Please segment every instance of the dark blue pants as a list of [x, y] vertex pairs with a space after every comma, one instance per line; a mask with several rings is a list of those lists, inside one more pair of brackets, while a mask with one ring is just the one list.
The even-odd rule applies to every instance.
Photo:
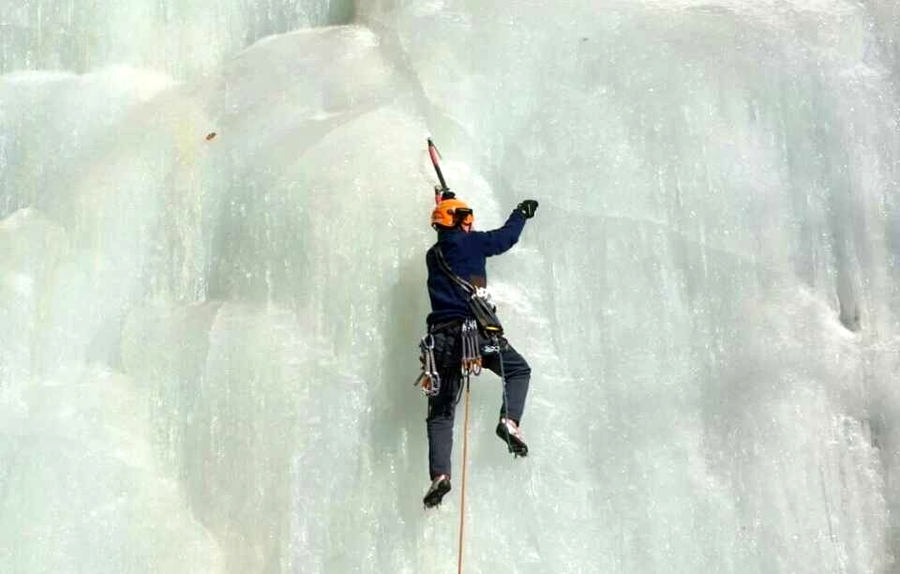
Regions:
[[[434, 338], [434, 355], [441, 381], [440, 393], [436, 396], [429, 398], [426, 423], [429, 445], [429, 470], [432, 479], [441, 474], [450, 475], [455, 407], [462, 392], [463, 381], [460, 370], [462, 354], [460, 328], [450, 328], [433, 334]], [[486, 352], [484, 347], [492, 345], [487, 339], [481, 338], [482, 366], [500, 376], [503, 372], [505, 378], [504, 393], [499, 414], [519, 422], [522, 418], [530, 380], [531, 369], [523, 357], [504, 339], [500, 338], [500, 352]]]

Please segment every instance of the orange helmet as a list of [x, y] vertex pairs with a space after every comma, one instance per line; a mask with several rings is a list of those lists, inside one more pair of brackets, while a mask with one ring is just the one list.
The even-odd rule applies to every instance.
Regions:
[[472, 224], [474, 220], [473, 210], [465, 203], [459, 199], [452, 198], [443, 200], [433, 209], [431, 220], [433, 227], [439, 226], [452, 228], [460, 224]]

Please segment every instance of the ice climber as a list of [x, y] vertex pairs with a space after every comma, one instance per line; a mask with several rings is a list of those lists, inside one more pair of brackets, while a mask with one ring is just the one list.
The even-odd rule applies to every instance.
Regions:
[[[502, 227], [489, 231], [473, 231], [474, 211], [451, 192], [445, 190], [433, 211], [431, 222], [438, 235], [436, 244], [427, 251], [426, 260], [428, 274], [427, 283], [432, 310], [426, 319], [434, 367], [440, 378], [439, 390], [429, 396], [426, 423], [429, 446], [429, 467], [431, 484], [423, 500], [426, 507], [436, 506], [451, 489], [451, 457], [455, 408], [462, 390], [461, 362], [465, 343], [464, 324], [472, 325], [473, 313], [468, 304], [469, 295], [452, 276], [450, 272], [476, 288], [484, 288], [486, 284], [486, 258], [504, 253], [517, 243], [526, 221], [534, 216], [539, 202], [526, 199], [514, 209]], [[473, 329], [481, 356], [481, 364], [503, 379], [503, 396], [496, 433], [516, 456], [526, 456], [528, 451], [520, 426], [530, 380], [531, 369], [525, 359], [501, 336], [493, 340]]]

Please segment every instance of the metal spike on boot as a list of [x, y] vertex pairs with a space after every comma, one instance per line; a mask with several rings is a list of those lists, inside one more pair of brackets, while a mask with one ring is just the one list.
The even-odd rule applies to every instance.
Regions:
[[509, 451], [516, 456], [526, 457], [528, 453], [528, 448], [520, 429], [514, 420], [503, 417], [501, 417], [496, 430], [497, 436], [507, 443]]
[[451, 485], [449, 475], [441, 474], [434, 478], [430, 487], [422, 501], [427, 509], [440, 505], [443, 497], [451, 490]]

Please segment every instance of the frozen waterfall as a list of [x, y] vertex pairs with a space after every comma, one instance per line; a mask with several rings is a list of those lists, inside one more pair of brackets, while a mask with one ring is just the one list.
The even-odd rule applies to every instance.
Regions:
[[[429, 134], [439, 142], [450, 186], [475, 208], [478, 229], [497, 227], [519, 200], [534, 196], [542, 205], [514, 250], [488, 262], [492, 291], [511, 341], [534, 368], [523, 428], [532, 453], [515, 461], [493, 433], [502, 386], [489, 372], [472, 383], [464, 573], [886, 573], [895, 571], [900, 550], [900, 162], [900, 11], [892, 1], [812, 0], [359, 0], [96, 0], [9, 0], [0, 11], [0, 569], [13, 573], [388, 573], [456, 572], [460, 500], [458, 488], [433, 512], [420, 503], [428, 483], [423, 398], [412, 386], [428, 306], [423, 255], [435, 237], [428, 224], [435, 178], [424, 147]], [[463, 428], [459, 411], [454, 466], [459, 469]]]

